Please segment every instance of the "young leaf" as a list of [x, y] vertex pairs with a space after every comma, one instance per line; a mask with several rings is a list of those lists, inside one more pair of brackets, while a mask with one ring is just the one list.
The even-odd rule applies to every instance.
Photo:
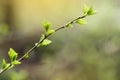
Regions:
[[72, 28], [74, 26], [71, 24], [67, 24], [66, 27], [68, 28]]
[[14, 65], [9, 63], [8, 62], [7, 67], [10, 66], [8, 69], [12, 69], [10, 68], [14, 67]]
[[45, 35], [43, 33], [40, 38], [39, 42], [43, 40], [45, 37]]
[[11, 47], [10, 50], [8, 52], [9, 57], [11, 61], [11, 62], [15, 60], [17, 60], [15, 59], [19, 56], [18, 55]]
[[48, 35], [49, 35], [55, 32], [55, 30], [49, 30], [45, 33]]
[[91, 15], [96, 14], [96, 10], [94, 10], [92, 6], [91, 6], [87, 13], [87, 15]]
[[17, 65], [22, 63], [21, 62], [16, 60], [12, 62], [13, 65]]
[[51, 42], [52, 44], [52, 41], [47, 39], [46, 39], [39, 45], [41, 46], [45, 46], [50, 44]]
[[43, 22], [42, 25], [44, 27], [45, 31], [48, 31], [51, 26], [51, 23], [49, 22]]
[[84, 3], [83, 7], [83, 11], [85, 15], [86, 15], [89, 9]]
[[44, 36], [46, 35], [42, 34], [38, 43], [35, 43], [35, 46], [39, 47], [40, 46], [39, 42], [40, 42], [46, 37]]
[[79, 19], [75, 22], [78, 24], [83, 25], [88, 23], [86, 21], [82, 19]]
[[6, 69], [9, 65], [10, 67], [10, 63], [6, 63], [6, 60], [4, 64], [4, 60], [3, 59], [2, 66], [2, 70]]
[[30, 56], [27, 54], [25, 54], [24, 57], [26, 59]]
[[2, 69], [6, 68], [7, 64], [5, 60], [6, 59], [3, 59], [2, 64]]
[[35, 43], [35, 46], [40, 47], [42, 45], [39, 43]]

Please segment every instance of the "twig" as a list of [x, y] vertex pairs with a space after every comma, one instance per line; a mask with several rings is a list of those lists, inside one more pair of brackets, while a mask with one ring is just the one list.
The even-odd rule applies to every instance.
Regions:
[[[24, 57], [27, 53], [27, 55], [30, 55], [33, 50], [36, 49], [39, 44], [40, 44], [51, 35], [53, 34], [54, 33], [47, 35], [46, 34], [43, 40], [42, 38], [42, 40], [37, 42], [37, 45], [35, 45], [26, 52], [23, 56], [16, 60], [21, 61], [25, 59]], [[88, 15], [84, 15], [84, 16], [79, 17], [69, 22], [65, 25], [62, 26], [56, 29], [55, 28], [55, 32], [56, 32], [64, 28], [66, 28], [67, 24], [74, 24], [77, 20], [81, 19], [86, 17]], [[8, 70], [11, 66], [13, 66], [12, 62], [11, 64], [10, 62], [9, 66], [8, 66], [4, 69], [0, 71], [0, 75], [4, 72]]]

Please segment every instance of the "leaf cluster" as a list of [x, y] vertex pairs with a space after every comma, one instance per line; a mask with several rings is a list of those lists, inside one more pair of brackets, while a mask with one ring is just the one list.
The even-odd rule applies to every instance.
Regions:
[[16, 65], [21, 64], [21, 63], [18, 59], [17, 61], [18, 53], [15, 52], [14, 49], [10, 48], [8, 52], [8, 57], [9, 55], [10, 62], [8, 64], [7, 62], [4, 58], [2, 62], [1, 71], [3, 71], [9, 69]]

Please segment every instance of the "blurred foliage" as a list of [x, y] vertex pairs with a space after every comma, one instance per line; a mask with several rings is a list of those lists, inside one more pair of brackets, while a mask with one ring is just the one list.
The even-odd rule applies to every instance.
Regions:
[[3, 23], [1, 24], [0, 25], [0, 35], [1, 39], [0, 37], [0, 42], [1, 44], [4, 39], [9, 33], [8, 25]]
[[8, 34], [8, 28], [7, 24], [0, 24], [0, 34], [1, 36], [7, 34]]
[[28, 80], [27, 77], [27, 73], [24, 71], [17, 72], [13, 71], [10, 73], [9, 72], [10, 76], [9, 74], [10, 78], [9, 80]]
[[[118, 66], [119, 56], [118, 57], [120, 50], [119, 52], [120, 45], [119, 40], [120, 40], [119, 36], [120, 30], [114, 28], [110, 29], [109, 27], [109, 30], [105, 32], [102, 30], [98, 30], [100, 29], [93, 31], [89, 30], [84, 32], [84, 30], [81, 30], [79, 37], [75, 40], [76, 39], [71, 39], [68, 41], [69, 39], [66, 39], [67, 43], [61, 43], [67, 45], [65, 46], [61, 46], [62, 48], [59, 53], [58, 50], [55, 55], [50, 58], [44, 58], [43, 63], [47, 63], [44, 65], [43, 66], [41, 70], [40, 68], [40, 71], [45, 79], [47, 78], [47, 80], [118, 80], [117, 71], [116, 67]], [[109, 33], [109, 35], [107, 34], [105, 33]], [[75, 33], [74, 37], [76, 35]], [[68, 36], [67, 38], [69, 38]], [[44, 72], [44, 76], [43, 74]]]
[[9, 71], [8, 73], [6, 73], [0, 77], [0, 80], [29, 80], [28, 77], [27, 72], [24, 70], [18, 71], [13, 70]]

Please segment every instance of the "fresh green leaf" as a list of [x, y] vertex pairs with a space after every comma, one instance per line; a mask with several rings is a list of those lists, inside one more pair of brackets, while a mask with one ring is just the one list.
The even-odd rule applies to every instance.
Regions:
[[8, 63], [7, 66], [7, 67], [10, 66], [8, 69], [10, 69], [14, 67], [14, 64], [12, 64]]
[[92, 6], [91, 6], [87, 13], [87, 15], [91, 15], [96, 14], [96, 10], [94, 10]]
[[83, 25], [88, 23], [86, 21], [82, 19], [79, 19], [75, 22], [78, 24]]
[[[44, 36], [46, 35], [42, 34], [39, 41], [40, 42], [46, 37]], [[38, 45], [38, 43], [35, 43], [35, 45]]]
[[66, 27], [68, 28], [72, 28], [74, 26], [71, 24], [67, 24]]
[[49, 30], [45, 33], [48, 35], [49, 35], [55, 32], [55, 30]]
[[10, 63], [7, 63], [6, 67], [10, 66]]
[[4, 60], [3, 59], [2, 66], [2, 70], [6, 69], [6, 68], [10, 67], [10, 63], [6, 63], [6, 60], [4, 64]]
[[2, 64], [2, 69], [6, 68], [7, 64], [5, 60], [6, 59], [3, 59]]
[[17, 60], [16, 60], [12, 62], [13, 65], [17, 65], [22, 63], [21, 62]]
[[15, 60], [17, 60], [15, 59], [19, 56], [18, 55], [11, 47], [10, 50], [8, 52], [9, 57], [11, 61], [11, 62]]
[[25, 54], [24, 57], [26, 59], [30, 56], [27, 54]]
[[40, 45], [40, 43], [35, 43], [35, 46], [39, 47]]
[[49, 22], [43, 22], [42, 25], [44, 27], [45, 31], [48, 31], [51, 26], [51, 23]]
[[83, 7], [83, 11], [85, 15], [86, 15], [89, 9], [84, 3]]
[[39, 47], [40, 45], [40, 43], [43, 39], [44, 41], [45, 36], [46, 35], [42, 34], [38, 43], [35, 43], [35, 46]]
[[40, 43], [45, 37], [45, 35], [43, 33], [40, 38], [40, 42], [39, 40]]
[[47, 39], [46, 39], [39, 45], [41, 46], [45, 46], [50, 44], [51, 42], [52, 44], [52, 41]]

